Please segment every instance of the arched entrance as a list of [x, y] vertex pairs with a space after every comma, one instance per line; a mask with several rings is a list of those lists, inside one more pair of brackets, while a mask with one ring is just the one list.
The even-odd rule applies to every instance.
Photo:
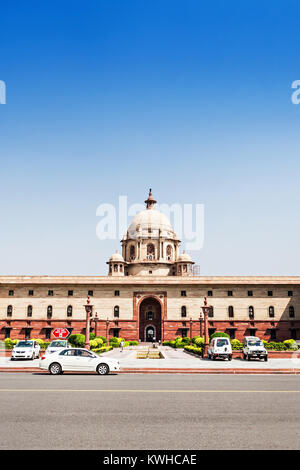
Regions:
[[153, 297], [148, 297], [141, 301], [139, 308], [139, 339], [143, 342], [150, 342], [157, 341], [161, 340], [161, 306], [160, 301]]

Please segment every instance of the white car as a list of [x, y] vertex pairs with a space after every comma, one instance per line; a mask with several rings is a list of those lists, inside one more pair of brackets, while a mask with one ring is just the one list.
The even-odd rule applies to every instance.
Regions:
[[39, 367], [43, 370], [48, 370], [53, 375], [57, 375], [67, 371], [94, 371], [101, 375], [105, 375], [110, 372], [120, 371], [120, 366], [119, 361], [109, 358], [105, 358], [85, 348], [66, 348], [59, 351], [41, 357]]
[[211, 359], [215, 360], [217, 357], [225, 359], [227, 358], [230, 362], [232, 358], [232, 349], [231, 344], [229, 339], [225, 337], [216, 337], [211, 340], [208, 351], [208, 358]]
[[21, 340], [14, 346], [12, 351], [11, 360], [14, 360], [19, 358], [28, 359], [32, 359], [39, 358], [40, 352], [40, 346], [36, 341], [32, 340]]
[[69, 348], [71, 347], [68, 342], [67, 340], [55, 340], [51, 342], [46, 350], [45, 354], [47, 355], [58, 351], [61, 351], [62, 349]]
[[251, 336], [249, 336], [244, 338], [243, 347], [243, 358], [244, 360], [248, 359], [250, 362], [251, 358], [255, 358], [264, 359], [264, 361], [268, 361], [268, 352], [264, 346], [263, 342], [257, 337]]

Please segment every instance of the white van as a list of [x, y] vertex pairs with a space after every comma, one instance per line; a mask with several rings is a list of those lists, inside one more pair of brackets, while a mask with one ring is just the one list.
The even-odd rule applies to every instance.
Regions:
[[211, 340], [208, 350], [208, 358], [214, 360], [218, 357], [223, 359], [227, 359], [231, 362], [232, 356], [232, 350], [231, 343], [229, 339], [230, 338], [222, 337], [216, 337]]
[[246, 359], [250, 362], [251, 358], [255, 358], [264, 359], [264, 361], [268, 361], [268, 352], [264, 346], [263, 342], [258, 337], [252, 336], [248, 336], [244, 338], [243, 347], [243, 359], [246, 360]]

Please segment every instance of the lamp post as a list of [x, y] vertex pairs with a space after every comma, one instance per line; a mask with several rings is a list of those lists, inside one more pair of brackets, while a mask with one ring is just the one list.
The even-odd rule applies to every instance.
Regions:
[[108, 342], [109, 344], [108, 337], [108, 327], [110, 322], [108, 318], [107, 317], [106, 324], [106, 342], [107, 340], [106, 344], [109, 345]]
[[92, 310], [93, 306], [90, 303], [90, 299], [88, 295], [86, 305], [84, 305], [86, 313], [86, 322], [85, 341], [85, 348], [89, 349], [89, 345], [90, 327], [90, 323], [92, 314]]
[[95, 316], [92, 320], [94, 321], [95, 327], [95, 337], [97, 337], [97, 325], [99, 320], [97, 311], [95, 314]]
[[190, 318], [190, 340], [192, 344], [192, 324], [193, 326], [192, 318]]
[[199, 317], [200, 328], [200, 332], [199, 333], [201, 338], [203, 335], [203, 314], [201, 311]]
[[207, 355], [209, 344], [208, 325], [208, 315], [210, 308], [211, 307], [207, 305], [207, 299], [205, 296], [204, 301], [204, 305], [201, 307], [203, 311], [204, 321], [204, 348], [203, 357], [207, 357]]

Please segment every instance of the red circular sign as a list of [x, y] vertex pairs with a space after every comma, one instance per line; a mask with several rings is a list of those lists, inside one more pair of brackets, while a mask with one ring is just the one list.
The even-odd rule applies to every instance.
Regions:
[[64, 339], [68, 337], [70, 333], [68, 329], [64, 328], [55, 328], [52, 333], [54, 337], [58, 338], [62, 338]]

